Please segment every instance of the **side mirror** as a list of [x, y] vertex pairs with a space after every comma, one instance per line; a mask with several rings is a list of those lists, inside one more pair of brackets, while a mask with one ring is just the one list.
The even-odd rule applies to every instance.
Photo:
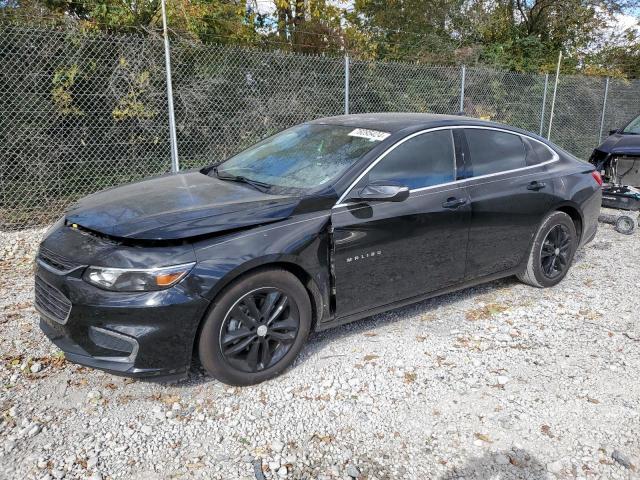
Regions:
[[378, 184], [372, 183], [359, 190], [352, 198], [354, 199], [366, 201], [379, 201], [402, 202], [408, 198], [410, 192], [408, 187], [399, 185], [387, 184]]
[[609, 135], [613, 135], [617, 133], [618, 133], [618, 129], [614, 129], [609, 131]]

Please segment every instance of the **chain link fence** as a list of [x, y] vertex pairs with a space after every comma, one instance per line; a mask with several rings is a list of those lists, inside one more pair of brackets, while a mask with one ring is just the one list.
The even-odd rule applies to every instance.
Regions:
[[174, 41], [171, 45], [172, 76], [177, 139], [181, 169], [201, 166], [222, 160], [250, 144], [290, 126], [315, 118], [344, 113], [344, 63], [342, 58], [299, 55], [226, 46], [196, 44], [183, 41]]
[[[118, 184], [171, 171], [163, 39], [155, 34], [120, 35], [0, 23], [0, 229], [14, 229], [46, 224], [58, 217], [68, 205], [86, 194]], [[266, 136], [303, 121], [346, 112], [401, 111], [457, 113], [462, 109], [469, 115], [517, 126], [547, 136], [554, 81], [545, 75], [515, 73], [488, 69], [350, 60], [334, 56], [314, 56], [217, 45], [205, 45], [178, 38], [171, 43], [172, 76], [178, 148], [182, 170], [216, 162]], [[581, 158], [586, 158], [601, 139], [601, 121], [604, 134], [640, 113], [640, 81], [610, 80], [604, 114], [606, 79], [594, 77], [560, 76], [550, 139]]]
[[163, 51], [161, 42], [141, 36], [88, 35], [72, 31], [0, 26], [0, 228], [16, 228], [45, 224], [53, 220], [72, 202], [84, 195], [114, 185], [167, 171], [169, 155]]

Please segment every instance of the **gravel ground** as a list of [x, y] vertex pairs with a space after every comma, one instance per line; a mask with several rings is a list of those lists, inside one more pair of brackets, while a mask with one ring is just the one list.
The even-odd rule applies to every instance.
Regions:
[[426, 301], [313, 336], [292, 369], [273, 381], [250, 388], [229, 388], [195, 370], [185, 382], [171, 385], [125, 379], [70, 364], [40, 333], [32, 303], [32, 256], [43, 230], [0, 234], [0, 415], [0, 478], [50, 478], [141, 479], [168, 478], [247, 479], [277, 478], [308, 479], [593, 478], [626, 479], [640, 476], [640, 342], [638, 268], [640, 264], [640, 234], [622, 236], [603, 224], [595, 240], [579, 252], [568, 278], [554, 289], [538, 290], [508, 279]]

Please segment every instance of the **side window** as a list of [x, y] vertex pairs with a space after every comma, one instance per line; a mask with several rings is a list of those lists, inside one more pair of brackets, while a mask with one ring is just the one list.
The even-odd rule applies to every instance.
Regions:
[[532, 166], [552, 160], [554, 155], [552, 151], [547, 147], [541, 143], [537, 141], [525, 138], [522, 138], [523, 142], [525, 143], [526, 157], [526, 162], [528, 166]]
[[465, 133], [471, 158], [474, 177], [484, 175], [521, 168], [526, 166], [525, 154], [525, 147], [521, 138], [519, 135], [498, 131], [486, 129], [465, 129]]
[[419, 135], [404, 142], [387, 154], [368, 174], [367, 182], [391, 182], [406, 186], [412, 189], [436, 185], [453, 181], [455, 177], [455, 164], [453, 136], [451, 130], [440, 130]]

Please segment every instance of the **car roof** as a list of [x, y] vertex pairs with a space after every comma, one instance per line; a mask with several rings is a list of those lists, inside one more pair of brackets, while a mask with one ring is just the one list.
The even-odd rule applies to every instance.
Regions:
[[515, 128], [509, 126], [460, 115], [448, 115], [425, 113], [386, 113], [379, 113], [352, 114], [321, 118], [308, 122], [312, 124], [323, 124], [342, 125], [350, 127], [376, 130], [393, 133], [413, 127], [416, 128], [427, 128], [440, 126], [457, 125], [484, 125], [508, 129], [517, 132], [523, 132], [519, 129]]

